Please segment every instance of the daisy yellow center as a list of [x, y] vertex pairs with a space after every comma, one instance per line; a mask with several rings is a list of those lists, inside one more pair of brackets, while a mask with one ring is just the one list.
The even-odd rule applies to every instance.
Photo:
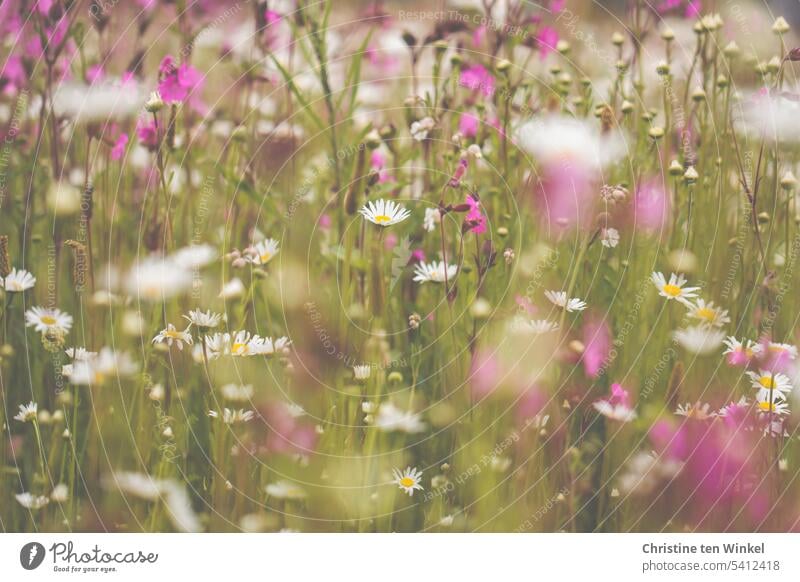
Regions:
[[697, 317], [710, 321], [716, 320], [716, 311], [713, 309], [707, 307], [703, 307], [696, 310]]
[[758, 406], [761, 410], [766, 411], [770, 411], [774, 408], [773, 407], [770, 402], [766, 401], [758, 402]]
[[234, 343], [232, 346], [231, 350], [233, 354], [247, 353], [248, 349], [247, 344], [243, 343]]
[[22, 285], [22, 284], [16, 281], [12, 281], [8, 286], [9, 290], [16, 291], [21, 291], [23, 286]]
[[681, 293], [681, 289], [679, 286], [671, 284], [665, 284], [662, 289], [666, 294], [672, 297], [678, 297]]
[[386, 215], [377, 215], [374, 217], [374, 221], [379, 224], [388, 223], [391, 219], [392, 218]]
[[40, 318], [42, 323], [49, 326], [56, 324], [56, 320], [54, 316], [45, 315]]
[[759, 379], [759, 383], [765, 388], [772, 390], [774, 387], [774, 381], [772, 377], [770, 376], [763, 376]]
[[265, 252], [260, 255], [260, 259], [262, 263], [264, 263], [270, 260], [272, 256], [270, 252]]
[[415, 484], [414, 480], [410, 477], [404, 477], [400, 480], [400, 484], [404, 487], [411, 487]]
[[177, 330], [167, 330], [164, 335], [167, 337], [175, 339], [182, 337], [182, 332], [181, 332]]

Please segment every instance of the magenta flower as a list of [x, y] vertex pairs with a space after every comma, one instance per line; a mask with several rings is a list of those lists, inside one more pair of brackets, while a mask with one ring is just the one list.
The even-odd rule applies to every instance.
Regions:
[[384, 242], [384, 246], [385, 250], [390, 251], [396, 247], [398, 243], [398, 238], [394, 233], [390, 233], [385, 236]]
[[479, 125], [479, 119], [474, 115], [467, 113], [463, 113], [459, 119], [459, 132], [466, 137], [474, 138], [477, 134]]
[[559, 39], [558, 33], [554, 28], [547, 26], [542, 26], [539, 30], [536, 39], [540, 54], [541, 59], [544, 60], [550, 52], [554, 51]]
[[593, 408], [605, 417], [615, 421], [624, 422], [632, 422], [637, 416], [629, 401], [629, 393], [618, 382], [611, 385], [611, 392], [609, 396], [598, 400], [593, 403]]
[[731, 505], [741, 506], [747, 510], [739, 516], [739, 523], [748, 518], [756, 523], [762, 520], [769, 508], [767, 492], [774, 486], [770, 474], [761, 473], [760, 462], [762, 454], [759, 448], [760, 432], [747, 428], [755, 418], [739, 405], [733, 405], [737, 410], [725, 415], [725, 422], [708, 425], [689, 421], [678, 425], [665, 421], [657, 421], [648, 433], [660, 463], [669, 463], [680, 469], [672, 481], [678, 491], [690, 492], [683, 505], [687, 513], [701, 525], [703, 521], [713, 519], [714, 513], [724, 514]]
[[41, 15], [46, 16], [48, 15], [54, 3], [54, 0], [37, 0], [36, 7], [37, 10]]
[[318, 438], [313, 424], [303, 420], [284, 403], [276, 403], [260, 408], [259, 413], [267, 430], [266, 441], [266, 449], [275, 453], [295, 454], [294, 453], [306, 454], [314, 450]]
[[0, 81], [4, 92], [11, 93], [15, 93], [28, 84], [28, 75], [24, 67], [21, 56], [11, 55], [7, 58]]
[[482, 45], [485, 39], [487, 29], [485, 25], [481, 25], [474, 30], [472, 38], [472, 43], [473, 47], [477, 47]]
[[386, 158], [384, 154], [378, 150], [374, 150], [371, 156], [371, 167], [378, 171], [379, 183], [384, 183], [392, 180], [388, 172], [384, 168], [386, 164]]
[[652, 180], [641, 185], [634, 196], [632, 209], [633, 213], [632, 220], [634, 227], [639, 227], [650, 233], [661, 232], [666, 228], [670, 213], [670, 203], [669, 196], [661, 184]]
[[468, 195], [466, 198], [466, 203], [470, 208], [467, 214], [465, 221], [470, 227], [468, 230], [476, 234], [481, 234], [485, 233], [487, 229], [486, 224], [486, 217], [482, 212], [480, 206], [480, 201]]
[[612, 342], [610, 330], [608, 325], [605, 321], [595, 317], [590, 317], [583, 328], [583, 335], [584, 351], [582, 357], [584, 369], [587, 376], [595, 378], [599, 375], [609, 356]]
[[158, 131], [154, 121], [146, 122], [140, 121], [137, 127], [137, 135], [142, 145], [151, 150], [155, 150], [158, 146]]
[[486, 68], [479, 64], [475, 64], [462, 70], [460, 77], [459, 84], [487, 97], [491, 96], [495, 90], [495, 82], [493, 77]]
[[468, 162], [466, 158], [462, 157], [459, 162], [453, 175], [448, 183], [449, 186], [455, 188], [459, 187], [462, 179], [466, 173], [468, 166]]
[[279, 13], [273, 10], [267, 9], [265, 12], [265, 20], [268, 26], [278, 23], [282, 19]]
[[470, 375], [471, 381], [471, 390], [474, 398], [481, 399], [493, 393], [499, 387], [499, 380], [502, 376], [500, 366], [496, 357], [487, 350], [481, 349], [476, 352], [473, 358]]
[[91, 84], [102, 81], [105, 77], [105, 72], [103, 66], [100, 64], [96, 64], [91, 66], [87, 69], [86, 78], [87, 82]]
[[185, 101], [190, 95], [194, 95], [202, 88], [204, 81], [202, 74], [196, 69], [184, 62], [179, 66], [175, 66], [173, 57], [168, 55], [163, 59], [159, 69], [159, 80], [158, 90], [161, 96], [164, 101], [176, 103]]
[[696, 18], [699, 16], [702, 9], [702, 4], [700, 0], [663, 0], [656, 8], [657, 12], [661, 14], [665, 14], [678, 11], [683, 8], [683, 18], [690, 19]]
[[535, 192], [538, 209], [546, 227], [560, 231], [567, 228], [587, 227], [594, 216], [596, 197], [590, 170], [575, 164], [564, 164], [552, 163], [543, 168], [542, 178]]
[[111, 159], [117, 161], [121, 159], [125, 152], [125, 149], [128, 143], [129, 139], [128, 135], [125, 133], [121, 133], [111, 151]]

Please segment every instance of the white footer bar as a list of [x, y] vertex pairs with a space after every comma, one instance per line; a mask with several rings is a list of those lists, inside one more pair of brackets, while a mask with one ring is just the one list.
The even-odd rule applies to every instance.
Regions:
[[283, 581], [289, 579], [335, 581], [418, 582], [433, 580], [578, 580], [581, 575], [592, 581], [661, 580], [751, 580], [754, 575], [767, 580], [800, 580], [800, 534], [373, 534], [1, 534], [0, 539], [0, 580], [98, 579], [142, 582], [144, 576], [166, 581], [168, 576], [201, 575], [203, 581], [216, 579], [230, 581], [242, 577]]

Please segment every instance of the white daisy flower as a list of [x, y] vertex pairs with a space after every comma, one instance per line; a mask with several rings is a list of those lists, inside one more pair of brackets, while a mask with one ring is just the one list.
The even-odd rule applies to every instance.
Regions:
[[[255, 412], [251, 410], [224, 408], [221, 416], [224, 423], [228, 425], [232, 425], [249, 422], [251, 420], [255, 417]], [[209, 411], [208, 416], [212, 418], [219, 418], [220, 414], [215, 411]]]
[[214, 359], [224, 355], [237, 356], [246, 356], [253, 355], [250, 344], [251, 338], [251, 334], [246, 331], [235, 331], [231, 333], [216, 333], [210, 336], [205, 336], [205, 345], [208, 352], [208, 357]]
[[743, 396], [736, 402], [731, 402], [727, 405], [719, 409], [719, 410], [716, 414], [720, 417], [724, 418], [735, 414], [750, 406], [747, 397]]
[[279, 242], [271, 237], [254, 244], [247, 252], [247, 259], [252, 263], [256, 265], [265, 265], [275, 257], [279, 251]]
[[798, 350], [796, 346], [790, 344], [773, 342], [768, 342], [767, 347], [767, 353], [777, 356], [785, 356], [792, 360], [796, 359], [798, 355]]
[[410, 496], [412, 496], [415, 490], [424, 490], [421, 484], [422, 472], [416, 468], [407, 467], [404, 472], [397, 469], [393, 469], [393, 483], [397, 485], [406, 493]]
[[625, 403], [613, 403], [604, 399], [594, 401], [593, 407], [601, 414], [609, 419], [621, 422], [630, 422], [636, 419], [637, 415], [636, 412]]
[[218, 257], [218, 253], [215, 247], [208, 244], [201, 244], [199, 245], [191, 245], [180, 249], [171, 255], [171, 259], [182, 268], [193, 269], [204, 267], [215, 261]]
[[223, 285], [218, 297], [222, 299], [231, 299], [240, 297], [244, 295], [245, 289], [243, 282], [237, 277], [228, 282]]
[[413, 280], [420, 283], [430, 282], [441, 283], [445, 282], [445, 275], [449, 282], [456, 276], [458, 269], [457, 265], [447, 265], [445, 274], [445, 263], [442, 261], [434, 261], [430, 263], [419, 262], [415, 268]]
[[615, 248], [618, 244], [620, 240], [620, 235], [618, 230], [614, 228], [604, 228], [601, 233], [601, 243], [603, 247], [610, 248]]
[[182, 532], [194, 533], [202, 531], [203, 527], [191, 504], [191, 500], [183, 483], [171, 478], [163, 479], [155, 479], [149, 475], [141, 473], [126, 472], [114, 473], [104, 480], [104, 487], [113, 488], [151, 502], [157, 501], [163, 503], [168, 517], [175, 528]]
[[441, 221], [441, 215], [439, 209], [434, 207], [435, 208], [426, 208], [424, 217], [423, 222], [423, 228], [428, 232], [433, 232]]
[[266, 484], [265, 490], [268, 496], [278, 499], [291, 500], [303, 500], [306, 496], [306, 491], [296, 484], [285, 480], [281, 480], [267, 485]]
[[224, 399], [234, 402], [249, 402], [252, 398], [254, 394], [254, 389], [252, 385], [238, 385], [233, 383], [224, 385], [219, 389]]
[[353, 370], [355, 379], [360, 381], [364, 381], [370, 378], [371, 374], [371, 366], [367, 364], [353, 366]]
[[174, 325], [170, 323], [167, 328], [158, 333], [153, 339], [151, 343], [161, 343], [166, 342], [168, 346], [172, 346], [173, 342], [175, 342], [181, 351], [183, 348], [183, 343], [190, 345], [193, 343], [192, 337], [187, 328], [185, 331], [177, 330]]
[[528, 325], [529, 329], [534, 333], [538, 335], [548, 333], [555, 331], [559, 329], [559, 324], [555, 322], [545, 319], [538, 320], [529, 320]]
[[412, 122], [410, 128], [410, 132], [413, 138], [417, 141], [424, 141], [428, 136], [429, 132], [433, 130], [435, 126], [435, 120], [430, 117], [426, 117], [420, 120]]
[[706, 355], [715, 351], [722, 345], [725, 335], [722, 331], [705, 325], [701, 325], [673, 331], [673, 339], [681, 346], [689, 352], [699, 355]]
[[63, 483], [58, 483], [54, 488], [50, 495], [51, 500], [57, 503], [63, 503], [69, 500], [69, 490], [67, 485]]
[[25, 405], [19, 405], [19, 413], [13, 417], [14, 419], [22, 422], [33, 422], [37, 417], [38, 408], [38, 404], [32, 401]]
[[776, 393], [782, 397], [791, 392], [792, 386], [789, 377], [781, 373], [776, 373], [766, 370], [761, 370], [757, 373], [748, 370], [747, 374], [751, 381], [752, 386], [757, 389]]
[[588, 120], [558, 115], [548, 115], [525, 123], [517, 129], [515, 143], [528, 152], [538, 161], [546, 166], [569, 164], [583, 168], [598, 169], [606, 166], [625, 156], [627, 152], [625, 141], [619, 131], [603, 132], [598, 124]]
[[33, 288], [36, 282], [36, 278], [32, 274], [25, 270], [12, 269], [10, 273], [4, 278], [0, 276], [0, 288], [4, 289], [8, 292], [21, 292]]
[[420, 433], [425, 431], [427, 427], [418, 414], [408, 411], [403, 411], [388, 401], [380, 405], [378, 412], [374, 420], [375, 427], [386, 432], [402, 432], [410, 434]]
[[68, 356], [74, 360], [88, 360], [96, 356], [98, 354], [95, 352], [91, 352], [87, 350], [83, 347], [75, 347], [71, 348], [67, 348], [65, 352]]
[[209, 310], [205, 312], [199, 309], [196, 309], [183, 316], [183, 317], [189, 321], [191, 325], [195, 325], [199, 328], [204, 328], [208, 329], [217, 327], [222, 319], [222, 314], [214, 313]]
[[288, 353], [288, 349], [292, 342], [288, 338], [284, 336], [274, 339], [271, 337], [266, 337], [254, 336], [250, 343], [250, 345], [254, 355], [262, 355], [267, 356], [282, 353]]
[[34, 326], [35, 331], [43, 333], [60, 333], [65, 334], [71, 329], [73, 322], [73, 317], [57, 308], [45, 308], [36, 306], [30, 309], [25, 312], [26, 327]]
[[130, 377], [138, 371], [138, 366], [129, 354], [125, 352], [116, 352], [110, 348], [104, 347], [100, 351], [96, 358], [75, 362], [70, 378], [71, 382], [78, 385], [98, 385], [111, 378]]
[[379, 226], [386, 227], [403, 221], [409, 217], [411, 213], [402, 206], [391, 200], [379, 199], [375, 201], [370, 201], [359, 210], [359, 213], [366, 219]]
[[674, 414], [697, 420], [706, 420], [717, 416], [717, 412], [710, 412], [710, 406], [708, 403], [702, 404], [698, 401], [693, 404], [689, 403], [678, 405]]
[[651, 280], [659, 291], [659, 295], [669, 299], [675, 299], [686, 305], [690, 305], [689, 299], [695, 298], [699, 287], [684, 287], [686, 280], [682, 274], [678, 275], [672, 272], [668, 282], [662, 273], [658, 272], [653, 272], [651, 276]]
[[233, 337], [233, 341], [230, 345], [230, 354], [233, 356], [238, 356], [242, 357], [251, 356], [256, 354], [261, 345], [261, 338], [257, 335], [251, 336], [250, 332], [244, 331], [237, 331]]
[[546, 290], [545, 295], [548, 300], [556, 306], [566, 310], [568, 312], [582, 311], [587, 308], [587, 304], [579, 298], [568, 298], [565, 291], [556, 291]]
[[788, 404], [785, 400], [779, 399], [762, 399], [758, 398], [756, 401], [756, 407], [759, 414], [779, 416], [788, 415], [790, 411]]
[[723, 342], [727, 349], [722, 353], [725, 355], [732, 355], [731, 359], [735, 362], [745, 362], [761, 355], [764, 346], [752, 340], [746, 339], [740, 341], [734, 336], [728, 336]]
[[191, 272], [172, 261], [159, 258], [148, 258], [136, 264], [128, 273], [126, 284], [128, 292], [135, 298], [153, 302], [161, 301], [178, 295], [191, 288], [193, 283], [193, 276]]
[[304, 408], [298, 404], [293, 402], [291, 402], [286, 404], [286, 409], [289, 415], [294, 418], [299, 418], [304, 416], [307, 414]]
[[36, 510], [41, 509], [49, 503], [49, 498], [46, 496], [38, 496], [28, 492], [23, 492], [15, 495], [16, 500], [25, 508]]
[[701, 298], [694, 304], [687, 305], [689, 309], [688, 314], [689, 317], [700, 321], [705, 325], [709, 325], [717, 327], [722, 327], [731, 321], [727, 310], [714, 306], [713, 300], [707, 303]]

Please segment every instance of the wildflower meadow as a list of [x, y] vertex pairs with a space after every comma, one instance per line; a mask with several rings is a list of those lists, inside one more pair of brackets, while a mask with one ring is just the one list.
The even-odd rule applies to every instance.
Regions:
[[354, 0], [6, 0], [0, 14], [0, 531], [23, 532], [793, 532], [800, 530], [800, 360], [798, 354], [800, 303], [800, 83], [800, 13], [795, 3], [699, 0], [436, 0], [431, 2]]

